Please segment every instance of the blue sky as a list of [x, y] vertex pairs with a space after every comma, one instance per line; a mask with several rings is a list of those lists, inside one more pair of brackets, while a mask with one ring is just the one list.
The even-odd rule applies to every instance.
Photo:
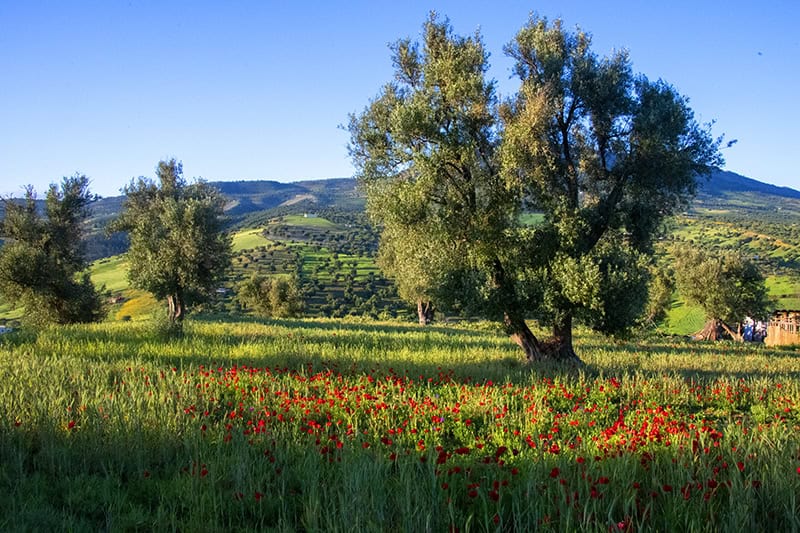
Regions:
[[43, 192], [48, 184], [77, 171], [90, 176], [93, 191], [105, 196], [115, 195], [133, 176], [152, 176], [157, 161], [171, 156], [183, 161], [185, 175], [209, 180], [268, 179], [283, 181], [351, 176], [353, 170], [346, 153], [347, 133], [337, 128], [351, 112], [359, 112], [392, 76], [388, 43], [402, 37], [417, 38], [429, 10], [448, 16], [456, 32], [469, 35], [479, 28], [492, 55], [490, 76], [497, 80], [500, 95], [511, 95], [517, 88], [502, 50], [533, 11], [592, 32], [595, 52], [602, 55], [615, 48], [628, 48], [636, 71], [667, 81], [688, 97], [699, 121], [715, 121], [714, 133], [739, 142], [724, 151], [727, 169], [770, 183], [800, 188], [798, 127], [800, 83], [800, 4], [797, 0], [727, 1], [475, 1], [306, 1], [74, 1], [0, 0], [0, 194], [19, 194], [26, 183]]

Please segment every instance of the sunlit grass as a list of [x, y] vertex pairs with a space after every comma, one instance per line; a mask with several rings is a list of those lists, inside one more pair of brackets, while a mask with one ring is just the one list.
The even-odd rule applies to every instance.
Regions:
[[318, 319], [228, 322], [189, 321], [181, 338], [164, 338], [145, 322], [51, 328], [35, 334], [21, 331], [0, 340], [0, 530], [342, 530], [355, 531], [538, 530], [637, 531], [742, 529], [788, 531], [800, 525], [800, 354], [750, 345], [691, 343], [671, 337], [619, 344], [579, 331], [576, 341], [585, 368], [524, 364], [517, 348], [490, 323], [423, 328], [399, 323]]
[[273, 242], [262, 236], [263, 228], [259, 228], [255, 229], [249, 229], [235, 233], [232, 237], [232, 249], [234, 253], [271, 244]]

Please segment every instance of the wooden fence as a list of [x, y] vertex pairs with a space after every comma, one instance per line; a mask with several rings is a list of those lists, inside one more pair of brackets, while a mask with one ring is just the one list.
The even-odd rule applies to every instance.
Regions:
[[794, 312], [784, 312], [782, 313], [777, 313], [769, 323], [765, 340], [765, 344], [768, 346], [789, 345], [796, 344], [800, 345], [800, 313]]

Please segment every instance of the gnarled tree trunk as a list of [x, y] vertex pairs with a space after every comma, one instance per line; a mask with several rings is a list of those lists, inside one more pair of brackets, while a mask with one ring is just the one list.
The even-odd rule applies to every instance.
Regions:
[[575, 352], [573, 345], [573, 319], [571, 314], [567, 314], [558, 318], [553, 325], [553, 336], [545, 341], [543, 348], [549, 358], [558, 361], [582, 364], [582, 362]]
[[720, 330], [720, 322], [716, 319], [712, 319], [707, 321], [701, 330], [692, 335], [692, 338], [696, 340], [710, 340], [715, 341], [721, 339]]
[[185, 305], [183, 297], [180, 291], [167, 296], [168, 308], [168, 319], [171, 325], [181, 324], [185, 314]]
[[424, 326], [428, 325], [432, 323], [434, 319], [434, 307], [432, 302], [428, 301], [418, 300], [417, 305], [418, 318], [420, 326]]
[[506, 333], [510, 336], [511, 340], [517, 344], [523, 351], [528, 362], [542, 361], [545, 357], [539, 347], [539, 342], [528, 326], [524, 319], [514, 312], [504, 312], [504, 324]]

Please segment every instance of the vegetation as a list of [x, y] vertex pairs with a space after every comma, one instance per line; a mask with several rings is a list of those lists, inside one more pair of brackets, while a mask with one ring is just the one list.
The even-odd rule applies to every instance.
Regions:
[[[454, 35], [447, 22], [439, 22], [433, 14], [424, 26], [422, 46], [403, 39], [393, 46], [395, 78], [361, 114], [350, 119], [351, 153], [367, 197], [367, 210], [383, 227], [384, 264], [397, 279], [404, 297], [445, 303], [455, 295], [465, 305], [491, 318], [501, 318], [507, 332], [531, 360], [577, 360], [572, 344], [573, 319], [579, 319], [602, 333], [619, 334], [627, 331], [641, 313], [647, 298], [647, 258], [663, 218], [686, 206], [695, 191], [697, 176], [707, 174], [721, 161], [717, 142], [695, 122], [686, 100], [669, 85], [634, 75], [625, 52], [599, 59], [591, 50], [588, 34], [563, 30], [560, 21], [552, 23], [534, 16], [507, 48], [522, 86], [512, 101], [499, 107], [492, 82], [486, 80], [487, 56], [479, 35], [466, 38]], [[543, 343], [536, 338], [524, 320], [531, 314], [552, 327], [552, 339]], [[542, 222], [533, 226], [520, 224], [520, 213], [529, 204], [545, 214]]]
[[37, 208], [35, 192], [30, 186], [26, 190], [26, 196], [22, 203], [4, 199], [4, 215], [0, 229], [0, 237], [7, 240], [0, 250], [0, 294], [8, 304], [22, 308], [22, 318], [25, 323], [39, 326], [49, 323], [61, 324], [98, 321], [104, 316], [102, 301], [87, 272], [83, 236], [83, 224], [88, 215], [88, 206], [92, 200], [86, 176], [76, 174], [72, 177], [65, 177], [60, 186], [51, 185], [44, 201], [44, 218]]
[[202, 181], [188, 185], [182, 176], [182, 165], [173, 159], [159, 162], [156, 171], [159, 183], [141, 177], [125, 188], [126, 199], [123, 212], [112, 226], [112, 231], [128, 231], [131, 244], [128, 252], [129, 278], [132, 286], [152, 293], [155, 299], [167, 299], [169, 324], [179, 329], [188, 304], [206, 300], [217, 286], [229, 265], [231, 244], [229, 236], [223, 232], [222, 218], [224, 201], [217, 191]]
[[280, 276], [269, 277], [254, 273], [249, 279], [239, 284], [237, 292], [237, 297], [243, 307], [253, 309], [258, 315], [268, 317], [295, 317], [301, 314], [303, 307], [303, 299], [296, 279], [292, 277]]
[[746, 317], [762, 318], [768, 313], [769, 302], [764, 278], [755, 264], [736, 252], [719, 253], [711, 255], [699, 249], [687, 246], [673, 249], [675, 260], [674, 268], [678, 287], [688, 301], [702, 307], [706, 315], [707, 323], [700, 335], [706, 340], [717, 340], [719, 328], [725, 329], [732, 338], [741, 340], [741, 333], [733, 333], [728, 324], [739, 326]]
[[22, 332], [0, 337], [0, 530], [253, 530], [532, 530], [633, 531], [754, 529], [788, 532], [800, 526], [800, 380], [795, 353], [734, 344], [689, 344], [667, 340], [650, 344], [598, 344], [579, 330], [575, 340], [587, 366], [579, 373], [548, 365], [523, 366], [501, 333], [477, 326], [420, 328], [373, 322], [275, 320], [224, 324], [187, 321], [183, 338], [166, 342], [155, 339], [149, 326], [134, 323], [60, 327], [31, 335]]

